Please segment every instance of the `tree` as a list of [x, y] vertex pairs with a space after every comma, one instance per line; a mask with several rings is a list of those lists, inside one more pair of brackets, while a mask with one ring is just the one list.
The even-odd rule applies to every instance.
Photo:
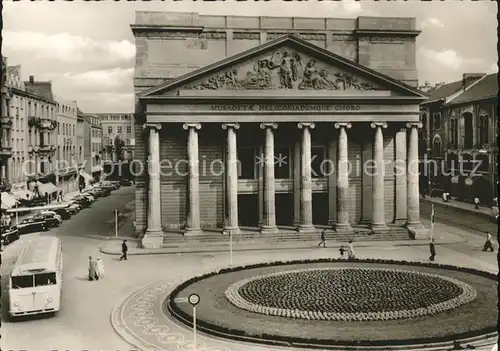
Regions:
[[116, 156], [116, 160], [118, 161], [122, 161], [123, 159], [123, 151], [124, 141], [120, 139], [121, 138], [117, 135], [114, 140], [114, 151]]

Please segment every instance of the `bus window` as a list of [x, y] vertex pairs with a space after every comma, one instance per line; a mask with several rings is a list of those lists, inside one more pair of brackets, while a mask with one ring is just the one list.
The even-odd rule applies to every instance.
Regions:
[[30, 288], [34, 286], [33, 283], [33, 275], [26, 275], [22, 276], [17, 276], [11, 277], [12, 284], [12, 288], [15, 289]]
[[52, 285], [56, 284], [56, 274], [54, 273], [41, 273], [35, 275], [35, 287], [39, 286]]

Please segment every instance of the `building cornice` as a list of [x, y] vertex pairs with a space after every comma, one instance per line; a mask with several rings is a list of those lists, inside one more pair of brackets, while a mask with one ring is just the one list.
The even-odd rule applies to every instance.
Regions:
[[410, 36], [414, 37], [418, 36], [421, 32], [420, 30], [400, 31], [396, 30], [397, 31], [373, 30], [359, 29], [355, 29], [354, 32], [357, 35], [363, 36], [370, 35], [376, 35], [397, 36]]

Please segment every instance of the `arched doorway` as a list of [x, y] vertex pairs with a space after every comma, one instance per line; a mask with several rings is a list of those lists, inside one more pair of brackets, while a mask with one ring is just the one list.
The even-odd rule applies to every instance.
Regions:
[[472, 155], [465, 153], [463, 154], [462, 155], [462, 160], [460, 170], [461, 173], [469, 173], [473, 168]]
[[467, 149], [471, 149], [473, 146], [473, 117], [472, 113], [468, 112], [465, 112], [465, 113], [461, 115], [464, 120], [464, 148]]
[[477, 171], [480, 172], [489, 172], [489, 156], [485, 154], [477, 154], [475, 158], [475, 162], [474, 167], [477, 167]]

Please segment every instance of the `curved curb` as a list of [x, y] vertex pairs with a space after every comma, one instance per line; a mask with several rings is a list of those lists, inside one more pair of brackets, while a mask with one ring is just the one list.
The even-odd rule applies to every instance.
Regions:
[[[492, 345], [497, 341], [498, 335], [495, 327], [488, 327], [475, 331], [475, 335], [465, 333], [443, 337], [442, 340], [422, 339], [408, 340], [408, 344], [403, 344], [404, 340], [390, 343], [388, 339], [374, 345], [375, 341], [368, 340], [345, 343], [339, 342], [331, 343], [332, 341], [310, 344], [312, 340], [296, 338], [289, 338], [289, 340], [276, 340], [276, 336], [270, 335], [247, 335], [239, 330], [232, 331], [225, 328], [221, 328], [210, 323], [199, 320], [198, 329], [206, 334], [241, 342], [250, 342], [256, 344], [279, 347], [288, 346], [299, 347], [309, 349], [338, 350], [357, 350], [361, 349], [368, 350], [449, 350], [453, 345], [453, 339], [463, 344], [481, 342], [481, 346]], [[167, 302], [167, 311], [182, 324], [192, 327], [192, 317], [177, 306], [176, 298], [181, 290], [196, 282], [215, 275], [262, 267], [283, 266], [297, 264], [337, 262], [346, 261], [338, 259], [314, 259], [308, 260], [276, 261], [245, 265], [218, 270], [192, 277], [176, 287], [169, 296]], [[374, 259], [351, 260], [366, 263], [399, 264], [405, 266], [435, 267], [440, 269], [464, 271], [471, 274], [476, 274], [496, 281], [496, 274], [475, 269], [442, 264], [413, 261], [405, 261]]]

